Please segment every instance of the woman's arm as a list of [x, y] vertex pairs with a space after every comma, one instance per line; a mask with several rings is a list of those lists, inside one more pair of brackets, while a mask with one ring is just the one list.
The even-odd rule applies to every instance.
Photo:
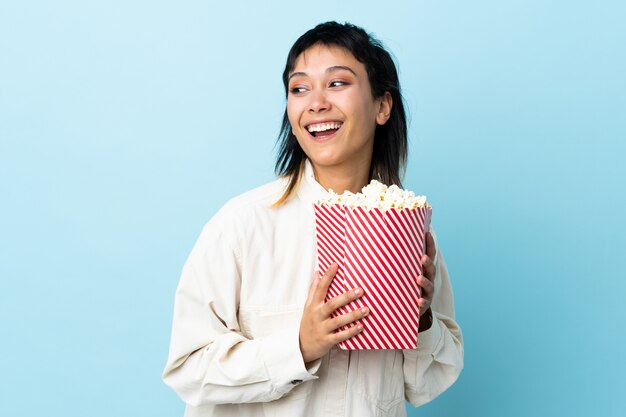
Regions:
[[[280, 328], [266, 337], [248, 339], [242, 334], [238, 321], [239, 292], [241, 281], [239, 256], [232, 242], [232, 232], [226, 232], [223, 222], [216, 216], [205, 227], [186, 263], [176, 292], [172, 332], [169, 356], [163, 375], [164, 382], [171, 386], [186, 403], [192, 405], [270, 401], [279, 398], [292, 389], [296, 383], [317, 378], [305, 368], [299, 346], [299, 329], [297, 325]], [[312, 366], [319, 366], [319, 361]]]
[[404, 350], [404, 364], [405, 396], [412, 405], [417, 406], [430, 401], [443, 392], [456, 381], [463, 367], [463, 341], [460, 328], [455, 320], [453, 295], [450, 280], [443, 256], [437, 251], [434, 257], [435, 276], [434, 281], [434, 293], [430, 307], [432, 314], [432, 323], [429, 329], [418, 334], [418, 347], [414, 350]]

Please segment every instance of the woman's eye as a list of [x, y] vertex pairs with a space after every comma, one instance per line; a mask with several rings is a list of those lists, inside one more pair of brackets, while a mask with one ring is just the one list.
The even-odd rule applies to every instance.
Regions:
[[290, 93], [295, 94], [303, 93], [303, 92], [307, 90], [303, 87], [298, 86], [290, 88]]
[[335, 80], [336, 81], [332, 81], [329, 85], [331, 87], [338, 87], [346, 85], [350, 84], [349, 83], [345, 81]]

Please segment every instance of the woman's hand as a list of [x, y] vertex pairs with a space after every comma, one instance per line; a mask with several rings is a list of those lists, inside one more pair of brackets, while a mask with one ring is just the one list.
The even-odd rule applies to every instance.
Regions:
[[435, 289], [436, 269], [434, 265], [434, 260], [436, 253], [436, 249], [434, 240], [430, 232], [426, 232], [425, 253], [420, 260], [423, 268], [423, 275], [418, 276], [417, 280], [417, 284], [421, 287], [422, 291], [421, 296], [418, 301], [420, 320], [419, 331], [423, 331], [429, 329], [432, 322], [432, 312], [429, 310], [434, 296]]
[[368, 315], [370, 310], [366, 307], [332, 318], [331, 314], [339, 308], [348, 304], [363, 295], [363, 290], [358, 288], [348, 291], [325, 302], [328, 289], [338, 269], [338, 265], [333, 263], [322, 277], [316, 276], [312, 283], [304, 309], [300, 325], [300, 348], [305, 363], [318, 359], [327, 353], [332, 346], [356, 335], [363, 330], [363, 326], [359, 324], [348, 329], [337, 332], [334, 330], [352, 323]]

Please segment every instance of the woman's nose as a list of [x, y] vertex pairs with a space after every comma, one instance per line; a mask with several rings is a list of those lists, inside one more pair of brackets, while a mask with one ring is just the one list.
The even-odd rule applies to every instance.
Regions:
[[316, 89], [311, 92], [310, 96], [311, 100], [309, 104], [309, 111], [314, 112], [318, 112], [328, 110], [330, 107], [327, 97], [324, 91], [319, 89]]

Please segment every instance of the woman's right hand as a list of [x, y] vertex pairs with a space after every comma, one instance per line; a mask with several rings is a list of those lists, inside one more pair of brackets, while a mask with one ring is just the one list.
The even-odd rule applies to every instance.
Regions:
[[334, 262], [322, 276], [316, 276], [312, 283], [305, 305], [300, 325], [299, 339], [301, 352], [305, 363], [318, 359], [327, 353], [332, 346], [356, 335], [363, 330], [363, 326], [359, 324], [335, 333], [338, 328], [345, 326], [365, 317], [369, 314], [369, 309], [365, 307], [333, 318], [331, 314], [339, 308], [348, 304], [363, 295], [363, 289], [355, 288], [329, 300], [325, 301], [329, 287], [338, 269], [338, 265]]

